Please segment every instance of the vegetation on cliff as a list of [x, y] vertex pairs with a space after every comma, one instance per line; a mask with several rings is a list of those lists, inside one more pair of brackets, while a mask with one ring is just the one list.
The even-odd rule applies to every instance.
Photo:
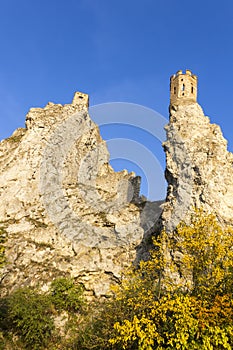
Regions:
[[[189, 225], [180, 224], [172, 236], [164, 232], [154, 241], [154, 247], [150, 260], [141, 262], [139, 267], [132, 267], [124, 273], [121, 283], [113, 288], [113, 296], [108, 300], [90, 303], [84, 306], [81, 289], [72, 280], [61, 279], [53, 283], [49, 292], [42, 295], [25, 289], [16, 291], [1, 301], [1, 319], [2, 335], [6, 349], [10, 349], [9, 342], [14, 345], [14, 349], [110, 349], [117, 350], [121, 349], [134, 350], [193, 349], [209, 350], [233, 349], [233, 229], [223, 229], [213, 215], [204, 216], [203, 211], [197, 211]], [[66, 311], [66, 325], [60, 333], [55, 325], [56, 316]], [[26, 298], [28, 307], [24, 307]], [[14, 335], [18, 335], [17, 344]]]
[[3, 266], [5, 262], [5, 248], [4, 244], [6, 240], [7, 236], [7, 233], [4, 227], [4, 226], [1, 225], [1, 222], [0, 224], [0, 268], [3, 267]]
[[[0, 306], [0, 330], [1, 328], [0, 338], [2, 341], [2, 348], [0, 344], [0, 349], [33, 349], [37, 350], [42, 349], [58, 349], [62, 340], [59, 327], [62, 323], [62, 319], [66, 320], [67, 326], [71, 324], [70, 320], [74, 319], [77, 320], [78, 315], [84, 307], [83, 292], [81, 286], [76, 284], [71, 278], [58, 278], [52, 282], [50, 289], [47, 293], [41, 293], [38, 289], [26, 287], [18, 289], [12, 293], [1, 299]], [[68, 328], [67, 333], [72, 331]], [[77, 318], [75, 314], [77, 312]]]

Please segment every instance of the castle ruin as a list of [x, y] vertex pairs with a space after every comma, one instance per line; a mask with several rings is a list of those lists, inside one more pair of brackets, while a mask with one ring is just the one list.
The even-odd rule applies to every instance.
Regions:
[[197, 76], [193, 74], [190, 70], [186, 70], [184, 74], [180, 69], [176, 74], [172, 75], [170, 79], [170, 104], [178, 104], [187, 103], [192, 103], [197, 101]]

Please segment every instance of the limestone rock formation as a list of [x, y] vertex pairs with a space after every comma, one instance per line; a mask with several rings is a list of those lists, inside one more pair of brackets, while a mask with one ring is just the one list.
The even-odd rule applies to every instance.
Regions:
[[65, 275], [71, 275], [84, 285], [87, 295], [103, 296], [108, 293], [110, 284], [118, 279], [123, 268], [133, 262], [148, 256], [147, 245], [148, 237], [157, 230], [164, 228], [171, 233], [182, 220], [188, 222], [194, 207], [201, 207], [207, 212], [215, 213], [222, 224], [233, 225], [233, 154], [227, 151], [227, 144], [218, 125], [211, 124], [196, 101], [197, 93], [197, 78], [188, 69], [184, 74], [180, 70], [171, 79], [170, 121], [166, 127], [167, 139], [163, 146], [166, 154], [166, 169], [165, 174], [168, 184], [167, 197], [161, 214], [160, 202], [151, 203], [139, 198], [139, 178], [126, 171], [115, 173], [109, 164], [109, 155], [105, 142], [101, 139], [98, 128], [91, 120], [88, 114], [88, 95], [81, 93], [75, 94], [72, 104], [64, 105], [50, 103], [44, 108], [32, 108], [26, 118], [26, 128], [16, 130], [11, 137], [0, 142], [0, 228], [7, 232], [6, 250], [7, 262], [1, 274], [2, 284], [8, 291], [20, 285], [42, 285], [42, 289], [46, 290], [53, 279]]
[[227, 143], [222, 134], [220, 127], [215, 124], [211, 124], [209, 118], [205, 116], [202, 109], [197, 102], [195, 102], [197, 89], [196, 85], [197, 79], [192, 75], [191, 70], [182, 75], [182, 71], [178, 71], [177, 75], [171, 76], [171, 92], [170, 119], [169, 123], [166, 127], [167, 136], [167, 140], [164, 144], [164, 148], [166, 155], [166, 170], [165, 174], [168, 184], [168, 188], [166, 202], [163, 209], [162, 219], [163, 225], [168, 231], [172, 231], [182, 220], [188, 222], [190, 215], [195, 207], [202, 208], [207, 213], [214, 213], [222, 224], [233, 225], [233, 154], [227, 151]]
[[125, 171], [115, 173], [109, 164], [109, 156], [105, 142], [101, 139], [98, 128], [91, 120], [88, 114], [88, 96], [77, 92], [71, 105], [63, 105], [50, 103], [44, 108], [31, 108], [26, 119], [26, 128], [16, 130], [11, 137], [0, 143], [0, 226], [6, 230], [8, 235], [6, 246], [7, 263], [2, 274], [3, 285], [9, 289], [21, 285], [37, 285], [39, 281], [45, 291], [52, 279], [63, 275], [70, 274], [84, 284], [87, 294], [100, 296], [108, 293], [109, 285], [120, 276], [121, 269], [135, 260], [137, 253], [136, 247], [140, 244], [145, 233], [141, 217], [141, 209], [134, 203], [138, 194], [138, 180], [133, 173], [129, 174]]

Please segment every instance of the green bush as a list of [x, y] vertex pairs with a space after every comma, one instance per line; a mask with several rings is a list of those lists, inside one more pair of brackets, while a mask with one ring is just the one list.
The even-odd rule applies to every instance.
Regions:
[[[89, 304], [89, 308], [87, 313], [82, 322], [77, 329], [76, 335], [76, 339], [74, 339], [71, 349], [80, 350], [88, 350], [92, 349], [99, 350], [108, 350], [113, 349], [113, 347], [108, 340], [117, 334], [114, 328], [114, 324], [125, 317], [129, 314], [131, 310], [129, 309], [126, 310], [123, 305], [114, 298], [111, 299], [103, 301], [97, 301]], [[114, 345], [114, 349], [123, 349], [117, 346], [119, 345]]]
[[26, 349], [41, 349], [46, 346], [54, 329], [54, 323], [52, 317], [52, 306], [48, 297], [29, 288], [22, 288], [17, 290], [9, 296], [1, 300], [0, 320], [0, 324], [4, 334], [11, 332], [18, 335], [18, 336], [24, 345]]
[[81, 285], [79, 285], [75, 284], [74, 280], [70, 278], [58, 278], [52, 282], [51, 287], [50, 297], [52, 302], [55, 306], [57, 310], [63, 310], [71, 312], [76, 312], [81, 310], [84, 303], [83, 294], [83, 289]]
[[26, 287], [18, 289], [11, 294], [5, 297], [0, 299], [0, 343], [2, 342], [0, 349], [30, 349], [34, 350], [41, 349], [69, 349], [65, 346], [70, 342], [64, 338], [64, 342], [60, 337], [59, 332], [55, 331], [54, 318], [59, 315], [60, 311], [64, 310], [68, 312], [69, 320], [66, 331], [69, 334], [75, 331], [70, 328], [74, 328], [77, 320], [84, 305], [83, 290], [81, 286], [74, 283], [73, 279], [67, 278], [58, 278], [52, 282], [49, 293], [40, 293], [35, 289]]

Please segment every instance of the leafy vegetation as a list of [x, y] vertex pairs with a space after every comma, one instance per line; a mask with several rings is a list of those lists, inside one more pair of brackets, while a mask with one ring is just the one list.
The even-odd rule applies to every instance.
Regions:
[[7, 234], [5, 228], [1, 226], [0, 227], [0, 267], [1, 269], [4, 265], [6, 260], [5, 259], [5, 248], [4, 244], [6, 241]]
[[51, 303], [45, 295], [42, 295], [28, 288], [23, 288], [17, 290], [4, 300], [3, 306], [1, 309], [1, 325], [3, 329], [11, 331], [19, 336], [28, 349], [40, 349], [41, 347], [46, 345], [51, 335], [54, 328], [53, 321], [51, 317], [52, 311]]
[[80, 311], [84, 304], [83, 293], [83, 289], [81, 285], [76, 285], [73, 280], [74, 279], [68, 278], [59, 278], [55, 280], [54, 280], [51, 285], [51, 300], [52, 302], [58, 310], [65, 310], [71, 312], [75, 312]]
[[[112, 298], [101, 302], [97, 301], [84, 305], [82, 288], [71, 279], [60, 278], [52, 282], [49, 293], [43, 295], [29, 289], [18, 290], [5, 299], [0, 308], [2, 317], [1, 326], [5, 342], [10, 330], [12, 335], [17, 334], [21, 342], [18, 348], [14, 342], [14, 349], [34, 349], [118, 350], [122, 349], [131, 350], [162, 350], [166, 349], [199, 350], [229, 350], [233, 348], [233, 233], [232, 229], [223, 229], [213, 215], [205, 216], [200, 209], [191, 219], [190, 225], [181, 223], [172, 235], [164, 232], [154, 241], [154, 247], [149, 261], [142, 261], [138, 267], [132, 267], [125, 272], [120, 284], [112, 288], [113, 294]], [[68, 316], [66, 336], [60, 337], [54, 325], [54, 318], [65, 311]]]
[[231, 229], [223, 230], [214, 216], [210, 215], [205, 217], [201, 211], [197, 211], [193, 217], [189, 226], [182, 223], [178, 226], [176, 232], [171, 237], [164, 231], [154, 243], [154, 248], [149, 261], [141, 262], [139, 268], [131, 268], [125, 275], [120, 286], [114, 287], [114, 296], [112, 300], [103, 306], [98, 315], [86, 324], [86, 328], [79, 333], [75, 349], [126, 349], [130, 350], [197, 349], [206, 350], [227, 349], [233, 349], [233, 300], [232, 296], [233, 288], [233, 233]]
[[[81, 287], [76, 285], [72, 279], [60, 278], [52, 282], [50, 293], [39, 293], [38, 290], [26, 287], [18, 289], [6, 297], [1, 299], [0, 306], [0, 337], [6, 345], [6, 348], [27, 349], [31, 349], [36, 350], [41, 349], [52, 348], [57, 342], [60, 343], [60, 338], [58, 332], [56, 334], [54, 318], [59, 315], [55, 308], [58, 308], [61, 312], [65, 310], [76, 311], [80, 309], [83, 303], [82, 291]], [[56, 345], [56, 349], [61, 348]]]

